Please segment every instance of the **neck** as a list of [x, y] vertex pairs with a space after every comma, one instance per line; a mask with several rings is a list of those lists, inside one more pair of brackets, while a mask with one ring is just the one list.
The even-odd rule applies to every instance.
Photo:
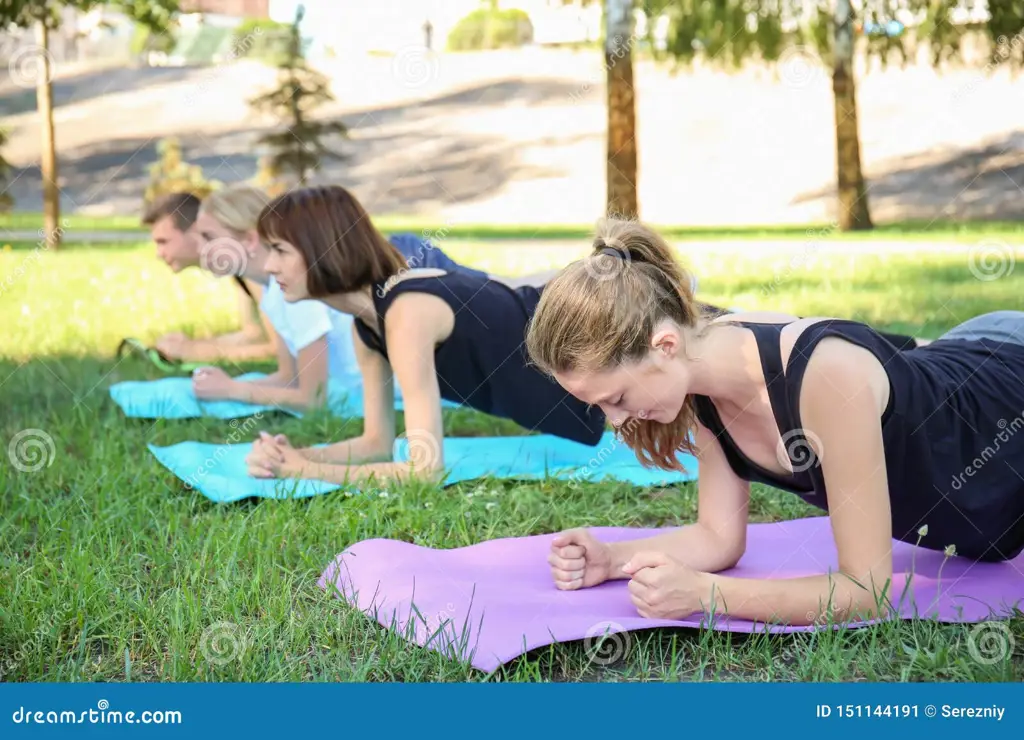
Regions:
[[707, 331], [700, 333], [695, 329], [686, 343], [687, 355], [682, 361], [686, 364], [689, 380], [688, 387], [691, 394], [707, 396], [715, 401], [726, 402], [744, 408], [763, 391], [764, 380], [756, 345], [751, 350], [751, 344], [744, 341], [744, 328], [720, 322], [707, 325]]
[[361, 320], [371, 327], [378, 328], [378, 319], [371, 292], [373, 288], [369, 286], [361, 290], [328, 295], [320, 300], [332, 308]]

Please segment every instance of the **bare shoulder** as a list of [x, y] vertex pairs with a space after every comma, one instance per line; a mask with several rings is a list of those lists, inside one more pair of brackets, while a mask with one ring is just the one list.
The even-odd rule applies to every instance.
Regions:
[[454, 328], [454, 313], [449, 305], [439, 297], [430, 293], [406, 292], [396, 298], [387, 311], [386, 327], [389, 337], [389, 344], [396, 340], [399, 344], [414, 345], [440, 342], [447, 338]]

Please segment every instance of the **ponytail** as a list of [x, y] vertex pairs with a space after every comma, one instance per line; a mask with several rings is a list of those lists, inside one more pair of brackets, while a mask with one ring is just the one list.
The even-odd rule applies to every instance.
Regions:
[[[572, 264], [545, 286], [527, 333], [527, 349], [534, 362], [548, 373], [597, 372], [644, 359], [651, 350], [650, 342], [657, 324], [667, 318], [682, 327], [695, 327], [702, 315], [693, 295], [691, 278], [675, 258], [666, 240], [639, 222], [607, 218], [599, 223], [593, 244], [593, 254]], [[645, 419], [630, 419], [618, 432], [644, 466], [683, 471], [675, 451], [695, 452], [691, 437], [697, 415], [691, 398], [687, 398], [677, 419], [667, 424]]]

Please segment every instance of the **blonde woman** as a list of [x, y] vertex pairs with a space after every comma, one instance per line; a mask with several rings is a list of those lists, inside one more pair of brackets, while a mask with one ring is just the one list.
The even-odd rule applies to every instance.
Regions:
[[[666, 470], [680, 467], [675, 450], [690, 451], [700, 459], [697, 522], [649, 539], [604, 544], [583, 528], [556, 536], [548, 559], [556, 586], [569, 590], [595, 586], [609, 579], [629, 579], [630, 598], [643, 617], [679, 619], [710, 610], [753, 621], [810, 624], [821, 618], [874, 618], [898, 600], [902, 582], [893, 590], [892, 539], [984, 561], [1010, 560], [1024, 549], [1024, 434], [1013, 434], [1024, 414], [1024, 312], [1003, 311], [972, 318], [924, 347], [902, 352], [867, 325], [847, 320], [749, 312], [712, 318], [697, 309], [687, 276], [663, 239], [640, 223], [609, 220], [597, 231], [593, 256], [569, 266], [546, 286], [527, 332], [528, 355], [575, 397], [602, 410], [641, 460]], [[761, 579], [718, 575], [736, 565], [745, 551], [751, 481], [783, 489], [828, 512], [838, 554], [838, 570], [826, 574], [811, 558], [801, 578]]]
[[201, 266], [217, 275], [237, 277], [261, 286], [260, 309], [270, 323], [277, 352], [278, 367], [273, 373], [255, 381], [238, 382], [219, 368], [209, 367], [197, 369], [193, 376], [193, 389], [198, 398], [206, 400], [232, 400], [304, 411], [319, 405], [325, 400], [329, 379], [353, 378], [358, 375], [351, 339], [352, 319], [316, 301], [287, 302], [278, 283], [264, 269], [267, 252], [256, 231], [257, 218], [270, 200], [263, 190], [249, 186], [235, 186], [213, 192], [203, 202], [193, 228], [199, 243]]

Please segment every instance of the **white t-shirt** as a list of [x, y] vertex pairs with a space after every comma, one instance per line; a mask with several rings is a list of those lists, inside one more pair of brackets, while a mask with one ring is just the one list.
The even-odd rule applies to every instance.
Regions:
[[342, 313], [317, 300], [287, 301], [275, 279], [271, 277], [260, 302], [260, 308], [266, 315], [285, 344], [291, 356], [296, 359], [301, 350], [322, 337], [327, 336], [328, 352], [328, 374], [331, 379], [344, 379], [360, 375], [352, 340], [353, 317]]

